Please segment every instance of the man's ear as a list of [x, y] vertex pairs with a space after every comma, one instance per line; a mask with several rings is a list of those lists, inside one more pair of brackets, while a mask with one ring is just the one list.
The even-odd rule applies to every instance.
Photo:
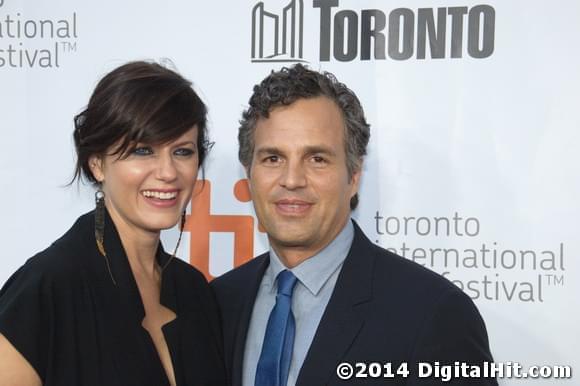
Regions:
[[93, 176], [97, 182], [102, 183], [104, 180], [103, 162], [102, 157], [95, 155], [94, 155], [89, 158], [88, 164]]
[[[248, 181], [249, 182], [251, 180], [251, 176], [250, 172], [251, 166], [250, 164], [249, 166], [245, 167], [244, 168], [246, 176], [246, 178]], [[251, 191], [250, 185], [249, 183], [248, 183], [248, 187]]]
[[360, 159], [357, 163], [356, 169], [354, 171], [351, 177], [351, 181], [350, 181], [353, 186], [353, 196], [358, 192], [359, 188], [360, 180], [362, 172], [363, 166], [363, 161], [364, 160]]

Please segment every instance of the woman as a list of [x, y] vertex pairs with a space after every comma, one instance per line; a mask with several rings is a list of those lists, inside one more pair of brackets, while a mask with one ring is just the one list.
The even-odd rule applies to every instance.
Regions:
[[174, 72], [159, 65], [145, 62], [133, 62], [115, 69], [99, 82], [85, 110], [75, 118], [74, 140], [78, 157], [75, 179], [85, 178], [96, 186], [96, 210], [80, 217], [68, 232], [48, 248], [30, 259], [10, 278], [0, 292], [0, 385], [99, 385], [104, 386], [225, 385], [218, 316], [212, 295], [202, 274], [188, 264], [165, 252], [160, 243], [160, 231], [180, 223], [182, 232], [185, 221], [185, 209], [190, 199], [198, 170], [206, 156], [206, 107], [192, 89], [190, 83]]

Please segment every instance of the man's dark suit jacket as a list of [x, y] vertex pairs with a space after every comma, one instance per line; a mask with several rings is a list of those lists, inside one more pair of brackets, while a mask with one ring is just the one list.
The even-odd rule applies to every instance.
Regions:
[[[371, 243], [356, 224], [353, 242], [299, 374], [297, 386], [345, 385], [349, 384], [368, 385], [497, 385], [496, 379], [458, 379], [444, 383], [435, 378], [417, 378], [417, 362], [445, 363], [462, 362], [480, 364], [485, 361], [492, 361], [484, 322], [471, 299], [457, 287], [439, 275], [415, 263], [387, 251]], [[263, 275], [269, 263], [269, 257], [266, 253], [212, 281], [221, 311], [227, 371], [233, 386], [241, 386], [244, 351], [247, 333], [257, 291]], [[395, 374], [395, 378], [353, 378], [349, 381], [340, 380], [336, 374], [337, 365], [342, 362], [366, 362], [393, 363], [393, 373], [400, 362], [408, 362], [409, 378]]]

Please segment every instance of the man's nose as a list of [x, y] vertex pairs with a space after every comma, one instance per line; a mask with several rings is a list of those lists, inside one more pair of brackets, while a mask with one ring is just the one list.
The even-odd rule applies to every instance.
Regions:
[[280, 177], [280, 185], [287, 189], [292, 190], [306, 186], [306, 172], [303, 163], [299, 160], [288, 160]]

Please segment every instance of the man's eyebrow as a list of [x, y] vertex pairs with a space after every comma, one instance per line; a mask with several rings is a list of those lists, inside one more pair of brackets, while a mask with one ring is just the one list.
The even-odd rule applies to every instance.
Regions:
[[[302, 149], [303, 153], [308, 155], [317, 154], [324, 154], [330, 156], [335, 156], [336, 152], [329, 147], [321, 145], [314, 145], [310, 146], [307, 146]], [[284, 151], [277, 147], [261, 147], [256, 150], [256, 154], [260, 155], [269, 154], [273, 154], [277, 155], [284, 154]]]
[[326, 146], [321, 146], [317, 145], [315, 146], [308, 146], [304, 149], [306, 154], [325, 154], [331, 156], [335, 156], [336, 152], [331, 148]]
[[256, 154], [262, 155], [265, 154], [281, 154], [283, 153], [282, 150], [276, 147], [261, 147], [256, 150]]

